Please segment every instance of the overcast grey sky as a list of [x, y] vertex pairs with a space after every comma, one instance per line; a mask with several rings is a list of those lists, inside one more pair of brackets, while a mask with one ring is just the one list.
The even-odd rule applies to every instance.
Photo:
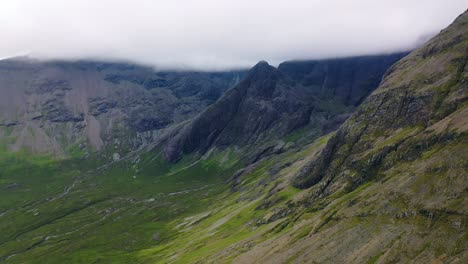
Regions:
[[122, 59], [169, 68], [187, 67], [201, 69], [221, 69], [250, 66], [263, 59], [275, 64], [284, 60], [334, 57], [399, 51], [413, 48], [448, 25], [468, 7], [466, 0], [287, 0], [280, 1], [270, 0], [168, 0], [164, 1], [152, 0], [0, 0], [0, 58], [27, 54], [37, 58], [70, 59], [81, 58]]

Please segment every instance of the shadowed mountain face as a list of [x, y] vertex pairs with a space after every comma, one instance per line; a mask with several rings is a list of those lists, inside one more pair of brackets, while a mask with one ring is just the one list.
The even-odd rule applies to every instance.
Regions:
[[0, 61], [0, 134], [0, 138], [9, 149], [14, 150], [24, 148], [38, 152], [50, 152], [61, 155], [67, 154], [66, 148], [72, 146], [78, 147], [85, 151], [98, 150], [107, 145], [112, 145], [116, 148], [133, 148], [153, 139], [159, 130], [173, 124], [187, 119], [198, 113], [216, 100], [226, 89], [235, 84], [244, 75], [244, 71], [220, 72], [182, 72], [156, 71], [151, 68], [127, 64], [93, 62], [89, 61], [71, 62], [41, 62], [24, 59], [11, 59]]
[[408, 54], [407, 52], [385, 55], [353, 57], [348, 58], [305, 61], [292, 61], [281, 63], [278, 68], [282, 72], [298, 83], [314, 91], [314, 93], [322, 98], [332, 98], [341, 102], [347, 105], [353, 105], [357, 106], [370, 92], [378, 86], [382, 78], [383, 73], [394, 63]]
[[[326, 133], [334, 129], [342, 123], [365, 96], [375, 89], [387, 68], [406, 54], [401, 53], [383, 56], [362, 57], [317, 61], [288, 62], [282, 63], [277, 69], [264, 62], [260, 62], [248, 72], [246, 78], [235, 87], [231, 89], [215, 104], [210, 107], [182, 128], [179, 133], [170, 139], [165, 149], [165, 153], [169, 160], [177, 160], [182, 153], [188, 153], [196, 151], [203, 153], [213, 146], [221, 148], [232, 145], [241, 146], [253, 146], [263, 141], [274, 140], [285, 136], [299, 129], [307, 127], [314, 136]], [[274, 146], [266, 146], [271, 150]]]

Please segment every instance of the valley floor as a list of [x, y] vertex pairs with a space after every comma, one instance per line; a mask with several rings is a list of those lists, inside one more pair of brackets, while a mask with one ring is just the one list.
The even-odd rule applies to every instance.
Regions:
[[[369, 181], [350, 193], [337, 193], [311, 205], [303, 204], [314, 189], [300, 190], [289, 185], [290, 178], [323, 147], [329, 137], [323, 137], [304, 147], [266, 158], [246, 168], [236, 179], [230, 178], [240, 168], [239, 157], [234, 150], [229, 149], [197, 160], [189, 155], [177, 164], [168, 164], [160, 158], [157, 151], [132, 154], [116, 162], [107, 163], [98, 159], [76, 159], [56, 161], [46, 157], [32, 158], [26, 154], [2, 154], [0, 178], [0, 210], [0, 258], [3, 263], [219, 263], [227, 262], [244, 263], [361, 263], [426, 262], [431, 261], [462, 263], [467, 259], [466, 215], [462, 209], [467, 195], [456, 195], [466, 179], [459, 173], [466, 170], [465, 146], [457, 142], [428, 150], [417, 162], [401, 164], [386, 172], [385, 178]], [[453, 192], [454, 196], [438, 210], [430, 209], [427, 204], [440, 204], [437, 193]], [[438, 170], [449, 170], [453, 178], [449, 186], [438, 186]], [[438, 168], [436, 164], [445, 164], [445, 159], [450, 159], [451, 168]], [[429, 203], [424, 194], [432, 195]], [[431, 185], [426, 182], [431, 177]]]

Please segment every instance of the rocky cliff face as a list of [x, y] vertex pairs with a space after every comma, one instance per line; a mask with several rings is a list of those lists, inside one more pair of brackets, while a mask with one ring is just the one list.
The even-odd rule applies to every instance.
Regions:
[[[228, 91], [220, 100], [183, 127], [177, 135], [172, 135], [165, 148], [165, 153], [169, 160], [176, 160], [184, 153], [190, 153], [196, 151], [203, 153], [214, 146], [222, 149], [227, 146], [257, 146], [259, 142], [278, 139], [283, 137], [301, 128], [307, 127], [316, 136], [331, 131], [341, 124], [349, 115], [360, 101], [377, 86], [386, 69], [405, 54], [401, 53], [389, 55], [351, 58], [317, 61], [287, 62], [283, 63], [277, 68], [271, 66], [264, 62], [260, 62], [248, 72], [246, 78], [235, 87]], [[275, 146], [266, 146], [264, 151]]]
[[159, 130], [173, 124], [190, 118], [212, 103], [228, 88], [236, 84], [243, 75], [244, 71], [222, 72], [182, 72], [156, 71], [151, 68], [121, 63], [107, 63], [87, 61], [69, 62], [62, 61], [48, 62], [35, 61], [25, 58], [20, 58], [0, 61], [0, 135], [2, 145], [11, 150], [27, 149], [36, 152], [46, 152], [66, 156], [69, 147], [78, 148], [86, 152], [99, 149], [107, 145], [117, 148], [134, 148], [148, 140], [153, 140]]

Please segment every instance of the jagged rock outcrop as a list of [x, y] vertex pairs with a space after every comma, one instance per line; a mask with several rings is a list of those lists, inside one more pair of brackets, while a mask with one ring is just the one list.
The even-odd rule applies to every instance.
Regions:
[[214, 145], [221, 147], [237, 144], [238, 145], [254, 144], [261, 138], [265, 137], [267, 132], [283, 135], [298, 127], [305, 125], [309, 120], [312, 99], [307, 93], [303, 86], [296, 86], [277, 69], [264, 62], [260, 62], [248, 72], [247, 76], [237, 86], [230, 90], [217, 102], [206, 110], [183, 128], [180, 133], [170, 140], [166, 148], [166, 156], [171, 160], [177, 160], [182, 153], [188, 153], [197, 150], [203, 153]]

